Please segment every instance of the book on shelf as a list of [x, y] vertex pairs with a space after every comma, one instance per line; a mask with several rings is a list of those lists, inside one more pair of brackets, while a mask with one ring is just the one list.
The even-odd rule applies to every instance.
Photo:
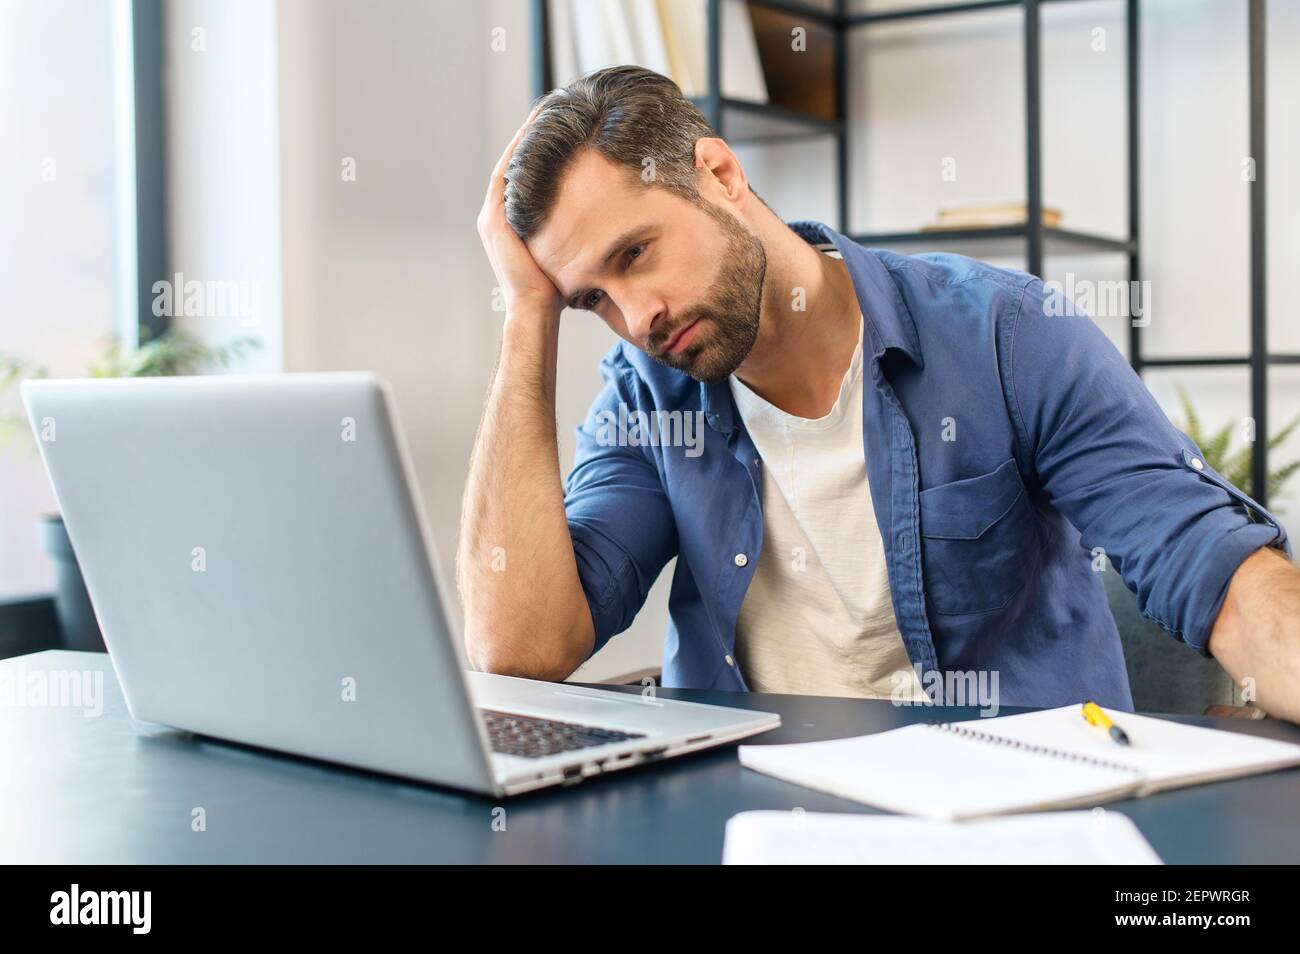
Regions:
[[[556, 85], [564, 85], [581, 75], [612, 65], [631, 64], [645, 67], [670, 77], [689, 98], [708, 95], [707, 6], [700, 0], [548, 0], [552, 77]], [[767, 104], [768, 90], [748, 4], [743, 0], [724, 0], [721, 12], [721, 93], [724, 98]]]
[[[923, 226], [921, 231], [938, 231], [1023, 226], [1028, 222], [1028, 205], [1022, 202], [982, 202], [978, 203], [967, 203], [941, 208], [933, 221]], [[1044, 206], [1042, 210], [1042, 223], [1044, 227], [1059, 228], [1062, 221], [1062, 214], [1059, 208]]]
[[835, 29], [812, 18], [751, 4], [749, 12], [767, 85], [769, 104], [827, 121], [835, 121], [839, 115], [835, 68]]

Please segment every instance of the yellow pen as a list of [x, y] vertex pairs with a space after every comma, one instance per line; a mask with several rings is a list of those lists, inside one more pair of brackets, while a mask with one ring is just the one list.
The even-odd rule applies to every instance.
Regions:
[[1101, 708], [1091, 701], [1086, 701], [1082, 707], [1082, 716], [1089, 724], [1100, 727], [1105, 728], [1112, 739], [1117, 743], [1125, 746], [1130, 745], [1130, 740], [1124, 731], [1118, 726], [1113, 723]]

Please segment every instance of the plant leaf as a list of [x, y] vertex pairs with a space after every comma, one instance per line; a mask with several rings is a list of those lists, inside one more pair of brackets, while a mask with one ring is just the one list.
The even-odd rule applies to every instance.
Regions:
[[1215, 469], [1221, 471], [1224, 460], [1232, 435], [1235, 424], [1230, 421], [1211, 437], [1203, 443], [1199, 444], [1206, 462]]
[[1300, 460], [1296, 460], [1271, 472], [1268, 481], [1268, 495], [1270, 500], [1274, 499], [1279, 496], [1282, 489], [1291, 477], [1300, 470]]
[[1269, 449], [1271, 450], [1281, 446], [1300, 425], [1300, 415], [1298, 415], [1269, 439]]
[[1185, 421], [1185, 425], [1181, 428], [1188, 437], [1199, 447], [1202, 443], [1201, 425], [1194, 408], [1186, 391], [1180, 383], [1176, 388]]

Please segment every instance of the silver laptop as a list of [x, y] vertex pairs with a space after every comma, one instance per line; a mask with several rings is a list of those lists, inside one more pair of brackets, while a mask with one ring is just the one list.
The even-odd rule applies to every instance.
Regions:
[[778, 715], [467, 671], [456, 605], [443, 581], [391, 396], [383, 382], [367, 372], [139, 379], [28, 381], [21, 392], [132, 717], [210, 736], [494, 795], [514, 794], [711, 747], [777, 727]]

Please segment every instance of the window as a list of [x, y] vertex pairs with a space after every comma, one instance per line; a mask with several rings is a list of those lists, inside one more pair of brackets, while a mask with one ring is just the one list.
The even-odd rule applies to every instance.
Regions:
[[[60, 0], [8, 0], [0, 5], [0, 128], [4, 128], [4, 147], [0, 152], [0, 237], [0, 351], [44, 366], [55, 376], [79, 376], [116, 325], [118, 310], [115, 251], [117, 163], [115, 159], [114, 56], [116, 4]], [[38, 523], [41, 515], [58, 511], [50, 485], [26, 426], [17, 392], [2, 396], [4, 417], [24, 425], [0, 450], [0, 598], [50, 590], [54, 568], [39, 546]]]

